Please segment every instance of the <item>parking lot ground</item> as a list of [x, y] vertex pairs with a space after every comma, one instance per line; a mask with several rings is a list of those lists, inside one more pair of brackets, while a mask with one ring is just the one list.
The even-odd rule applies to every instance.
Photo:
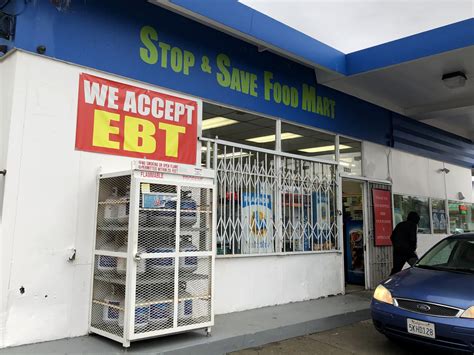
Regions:
[[358, 354], [371, 355], [379, 354], [388, 355], [409, 355], [434, 354], [439, 355], [449, 354], [445, 351], [437, 351], [407, 344], [400, 344], [389, 340], [384, 336], [376, 331], [372, 324], [372, 320], [366, 320], [361, 322], [327, 331], [294, 338], [279, 342], [272, 343], [264, 346], [252, 348], [232, 353], [234, 355], [281, 355], [285, 354], [338, 355]]

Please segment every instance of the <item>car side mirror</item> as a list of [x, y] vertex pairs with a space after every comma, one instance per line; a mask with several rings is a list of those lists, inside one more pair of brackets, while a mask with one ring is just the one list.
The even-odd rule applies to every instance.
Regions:
[[407, 262], [408, 262], [408, 263], [411, 267], [415, 265], [419, 259], [415, 257], [410, 258]]

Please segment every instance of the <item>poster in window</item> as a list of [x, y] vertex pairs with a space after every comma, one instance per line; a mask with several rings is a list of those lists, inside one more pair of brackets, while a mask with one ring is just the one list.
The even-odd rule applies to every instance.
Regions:
[[447, 233], [447, 218], [445, 208], [445, 204], [444, 200], [437, 200], [433, 199], [432, 202], [432, 215], [433, 233], [438, 234]]
[[312, 196], [313, 204], [313, 220], [314, 226], [316, 230], [317, 240], [314, 245], [313, 250], [328, 250], [333, 248], [336, 244], [336, 240], [334, 235], [331, 231], [331, 226], [334, 216], [331, 215], [331, 207], [330, 198], [328, 194], [314, 192]]
[[374, 217], [375, 241], [375, 246], [390, 246], [391, 242], [390, 238], [392, 230], [392, 225], [391, 192], [387, 190], [372, 189]]
[[272, 196], [269, 194], [255, 193], [243, 193], [241, 207], [242, 215], [241, 217], [243, 230], [242, 249], [242, 254], [273, 253], [273, 223]]
[[345, 246], [345, 257], [346, 261], [345, 265], [347, 276], [347, 281], [352, 284], [357, 284], [364, 285], [364, 260], [363, 221], [354, 221], [349, 219], [344, 221], [344, 226], [345, 236], [344, 240]]
[[314, 211], [316, 212], [315, 219], [316, 223], [318, 224], [320, 229], [325, 230], [329, 230], [331, 222], [330, 223], [331, 211], [329, 200], [327, 195], [319, 193], [313, 193], [313, 201]]

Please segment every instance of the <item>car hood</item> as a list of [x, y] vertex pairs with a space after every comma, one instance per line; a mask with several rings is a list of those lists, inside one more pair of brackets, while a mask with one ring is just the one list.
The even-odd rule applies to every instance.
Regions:
[[474, 274], [458, 273], [443, 271], [431, 270], [414, 267], [405, 270], [393, 276], [384, 283], [385, 287], [390, 290], [394, 298], [405, 298], [447, 305], [464, 309], [474, 305]]

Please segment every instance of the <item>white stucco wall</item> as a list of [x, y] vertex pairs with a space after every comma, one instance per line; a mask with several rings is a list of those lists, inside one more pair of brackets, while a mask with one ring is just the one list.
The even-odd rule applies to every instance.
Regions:
[[459, 192], [461, 192], [465, 198], [465, 202], [472, 202], [472, 184], [471, 169], [467, 169], [450, 164], [445, 164], [445, 168], [451, 170], [446, 175], [447, 195], [448, 199], [459, 200]]
[[367, 142], [363, 142], [362, 147], [362, 167], [363, 175], [367, 177], [376, 179], [387, 180], [390, 178], [390, 167], [389, 163], [391, 154], [391, 148]]
[[[1, 324], [5, 331], [2, 338], [2, 347], [86, 334], [87, 330], [95, 195], [95, 179], [99, 166], [106, 170], [124, 170], [131, 167], [128, 158], [82, 153], [74, 150], [78, 84], [80, 68], [25, 53], [17, 52], [13, 56], [16, 61], [14, 89], [11, 116], [10, 139], [6, 165], [8, 172], [5, 187], [2, 252], [2, 273], [6, 276], [2, 281], [3, 299]], [[77, 260], [73, 263], [66, 261], [69, 248], [77, 248]], [[19, 293], [22, 286], [25, 290], [24, 294]]]
[[282, 256], [239, 257], [229, 258], [220, 258], [216, 259], [215, 290], [215, 312], [219, 314], [299, 301], [313, 299], [328, 295], [332, 295], [342, 293], [342, 253], [325, 253], [323, 254], [314, 254]]
[[[5, 199], [3, 235], [8, 237], [2, 243], [2, 307], [1, 329], [5, 330], [1, 339], [2, 347], [87, 334], [92, 250], [93, 244], [96, 177], [100, 167], [105, 171], [120, 171], [129, 169], [131, 159], [74, 150], [79, 74], [85, 72], [132, 84], [136, 83], [24, 52], [17, 52], [11, 56], [16, 60], [14, 94], [12, 105], [10, 136], [16, 138], [10, 141], [6, 167], [8, 171]], [[305, 300], [342, 292], [342, 258], [340, 253], [329, 254], [222, 259], [216, 261], [216, 313], [222, 313]], [[66, 260], [70, 247], [77, 250], [76, 260], [71, 263]], [[24, 294], [19, 293], [22, 286], [25, 290]]]
[[[5, 56], [0, 61], [0, 170], [7, 169], [7, 164], [6, 160], [9, 138], [10, 126], [10, 122], [12, 115], [12, 100], [14, 88], [14, 82], [16, 63], [16, 58], [13, 56]], [[7, 238], [8, 234], [4, 233], [3, 213], [4, 211], [3, 207], [5, 186], [11, 178], [9, 174], [6, 176], [0, 175], [0, 253], [1, 257], [0, 262], [0, 338], [0, 347], [3, 347], [4, 341], [5, 324], [4, 320], [6, 316], [7, 302], [7, 284], [9, 280], [10, 258], [9, 259], [12, 243], [12, 238]]]
[[[9, 134], [11, 114], [13, 90], [14, 86], [15, 66], [16, 61], [14, 56], [5, 56], [0, 59], [0, 170], [5, 169], [7, 149], [8, 148]], [[3, 193], [4, 189], [5, 178], [0, 175], [0, 223], [2, 218]]]
[[[458, 199], [458, 193], [462, 191], [466, 202], [472, 202], [472, 192], [471, 169], [465, 168], [419, 156], [364, 141], [363, 171], [365, 176], [370, 178], [385, 179], [391, 179], [393, 193], [443, 199]], [[436, 243], [446, 236], [441, 234], [418, 234], [418, 254], [421, 255]], [[447, 175], [439, 170], [447, 167], [450, 171]]]
[[[8, 172], [5, 184], [3, 219], [0, 226], [2, 255], [1, 288], [0, 347], [82, 335], [87, 333], [92, 250], [94, 229], [95, 181], [100, 166], [105, 172], [129, 169], [131, 159], [99, 154], [80, 152], [74, 150], [79, 73], [85, 72], [135, 85], [134, 82], [31, 54], [16, 52], [0, 65], [0, 94], [12, 92], [11, 109], [0, 108], [0, 119], [11, 118], [8, 135], [15, 138], [9, 141], [5, 165]], [[342, 292], [342, 255], [338, 253], [230, 258], [216, 260], [215, 291], [215, 310], [217, 314], [305, 300]], [[364, 147], [364, 169], [369, 176], [384, 179], [391, 175], [394, 182], [394, 191], [402, 193], [417, 192], [439, 194], [439, 178], [427, 187], [426, 180], [430, 178], [430, 169], [436, 169], [437, 165], [427, 159], [411, 156], [367, 143]], [[449, 180], [465, 192], [465, 169], [448, 166], [453, 173]], [[412, 178], [407, 172], [408, 163], [415, 166], [421, 177]], [[75, 247], [78, 255], [73, 263], [67, 262], [68, 250]], [[422, 236], [420, 240], [420, 247], [433, 241], [434, 237]], [[3, 78], [11, 77], [12, 86], [5, 85]], [[0, 133], [4, 138], [5, 127], [2, 122]], [[386, 162], [390, 160], [391, 174]], [[25, 290], [23, 295], [19, 291], [22, 286]], [[138, 84], [152, 89], [150, 85]], [[449, 193], [457, 193], [457, 188]]]

